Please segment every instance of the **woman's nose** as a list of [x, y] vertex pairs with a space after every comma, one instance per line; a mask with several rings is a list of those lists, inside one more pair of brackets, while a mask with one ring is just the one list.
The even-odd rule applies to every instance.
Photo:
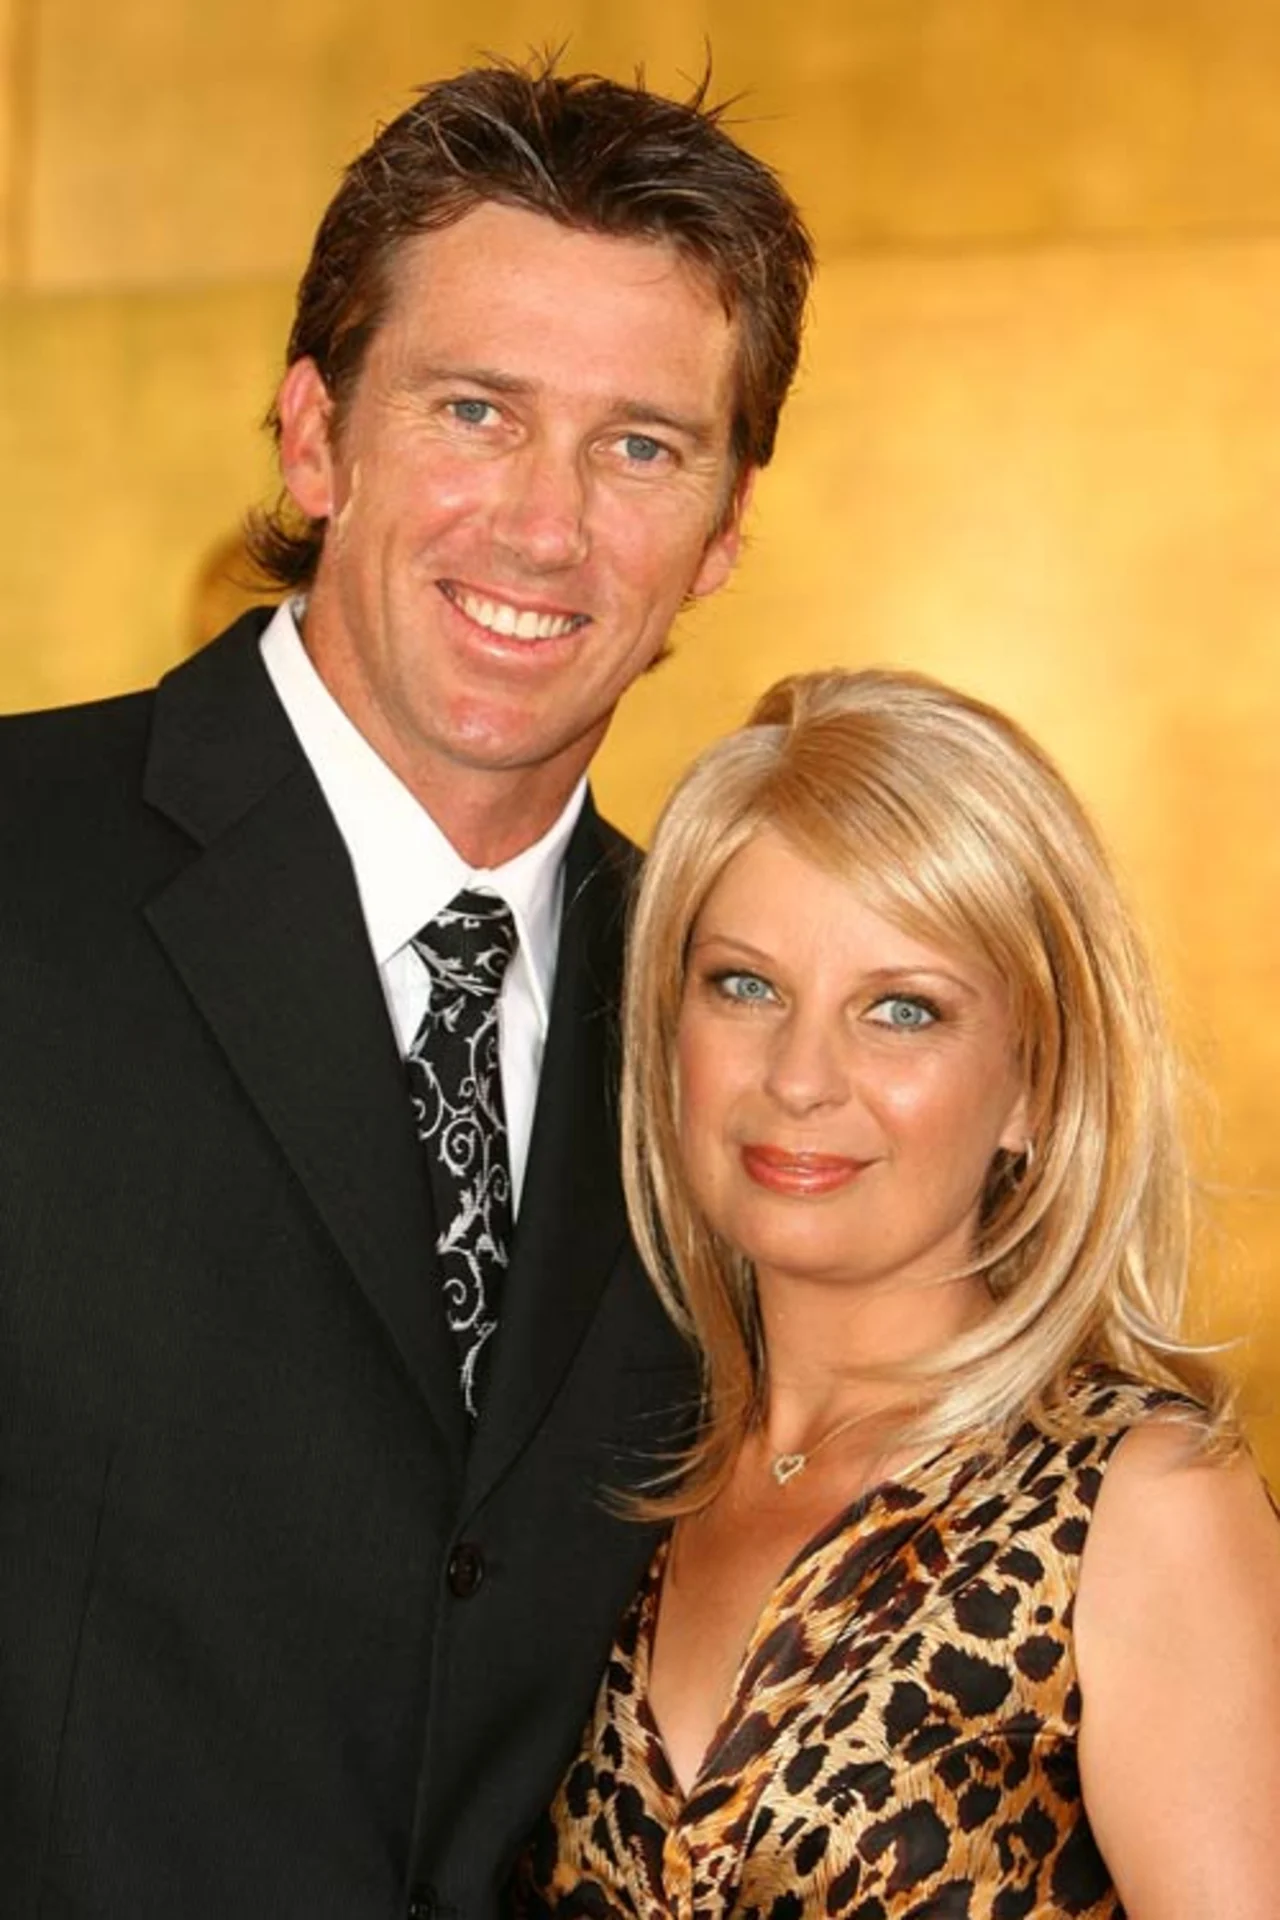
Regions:
[[823, 1019], [792, 1014], [776, 1030], [768, 1060], [766, 1086], [772, 1097], [785, 1109], [799, 1114], [824, 1105], [838, 1105], [849, 1097], [850, 1081], [847, 1039], [838, 1024]]

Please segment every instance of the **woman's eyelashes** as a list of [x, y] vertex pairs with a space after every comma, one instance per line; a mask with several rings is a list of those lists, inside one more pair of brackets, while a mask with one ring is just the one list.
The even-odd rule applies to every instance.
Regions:
[[942, 1010], [936, 1002], [920, 994], [899, 992], [880, 996], [867, 1011], [866, 1017], [872, 1022], [900, 1032], [913, 1032], [932, 1026], [943, 1018]]
[[[943, 1010], [935, 1000], [921, 993], [900, 991], [879, 994], [864, 1008], [863, 1017], [870, 1023], [895, 1032], [908, 1033], [927, 1029], [945, 1018]], [[705, 985], [715, 997], [732, 1005], [749, 1007], [781, 1003], [782, 996], [777, 986], [763, 974], [740, 967], [711, 969], [704, 976]]]
[[760, 974], [739, 968], [727, 968], [711, 971], [705, 977], [707, 986], [719, 997], [733, 1004], [746, 1005], [768, 1004], [777, 998], [776, 991], [770, 982]]

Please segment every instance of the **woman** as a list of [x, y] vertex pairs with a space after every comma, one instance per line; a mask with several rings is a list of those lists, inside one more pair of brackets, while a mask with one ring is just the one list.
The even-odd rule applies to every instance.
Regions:
[[904, 674], [797, 677], [766, 694], [748, 727], [709, 750], [673, 795], [654, 840], [635, 916], [627, 1012], [624, 1154], [634, 1225], [650, 1273], [703, 1359], [704, 1426], [646, 1507], [673, 1522], [618, 1639], [583, 1746], [519, 1871], [524, 1910], [612, 1916], [858, 1920], [1131, 1916], [1131, 1920], [1262, 1920], [1280, 1913], [1272, 1831], [1280, 1814], [1280, 1528], [1233, 1425], [1224, 1385], [1178, 1335], [1186, 1268], [1187, 1186], [1177, 1143], [1176, 1078], [1145, 961], [1088, 822], [1049, 762], [1007, 719], [942, 687]]

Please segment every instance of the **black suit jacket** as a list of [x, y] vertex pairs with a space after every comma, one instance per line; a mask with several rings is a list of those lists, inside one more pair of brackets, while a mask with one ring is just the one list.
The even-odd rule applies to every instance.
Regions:
[[514, 1849], [574, 1747], [617, 1616], [652, 1544], [644, 1529], [612, 1516], [601, 1491], [641, 1477], [673, 1438], [667, 1411], [690, 1402], [686, 1363], [628, 1249], [615, 1164], [614, 1018], [629, 847], [587, 808], [570, 844], [553, 1010], [522, 1205], [483, 1419], [468, 1445], [451, 1343], [431, 1274], [431, 1208], [398, 1059], [344, 847], [261, 665], [253, 615], [147, 695], [0, 723], [0, 1908], [7, 1920], [382, 1920], [404, 1912], [488, 1914]]

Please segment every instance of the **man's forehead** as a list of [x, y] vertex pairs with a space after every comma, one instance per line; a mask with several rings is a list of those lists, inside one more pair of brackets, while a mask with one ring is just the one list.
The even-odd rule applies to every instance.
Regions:
[[545, 283], [553, 294], [561, 278], [599, 282], [613, 293], [641, 300], [647, 292], [660, 302], [675, 292], [684, 305], [704, 310], [707, 325], [733, 332], [736, 322], [709, 267], [663, 236], [616, 234], [559, 221], [538, 211], [484, 200], [447, 225], [405, 237], [387, 259], [388, 313], [415, 307], [443, 283], [480, 278], [488, 295], [511, 283]]
[[633, 257], [638, 264], [648, 260], [656, 273], [677, 262], [705, 289], [709, 298], [720, 298], [715, 272], [676, 237], [654, 232], [612, 230], [575, 220], [561, 219], [540, 209], [500, 198], [478, 198], [453, 218], [406, 235], [397, 242], [390, 256], [394, 262], [413, 262], [416, 256], [443, 251], [460, 238], [467, 244], [523, 242], [527, 245], [571, 246], [584, 242], [598, 251]]
[[390, 266], [390, 294], [382, 324], [383, 346], [413, 379], [447, 371], [490, 373], [494, 388], [567, 386], [649, 411], [663, 402], [677, 412], [687, 411], [692, 393], [699, 396], [698, 412], [728, 404], [737, 356], [737, 331], [707, 271], [663, 240], [614, 236], [560, 224], [545, 215], [486, 201], [448, 227], [413, 236], [401, 244]]

